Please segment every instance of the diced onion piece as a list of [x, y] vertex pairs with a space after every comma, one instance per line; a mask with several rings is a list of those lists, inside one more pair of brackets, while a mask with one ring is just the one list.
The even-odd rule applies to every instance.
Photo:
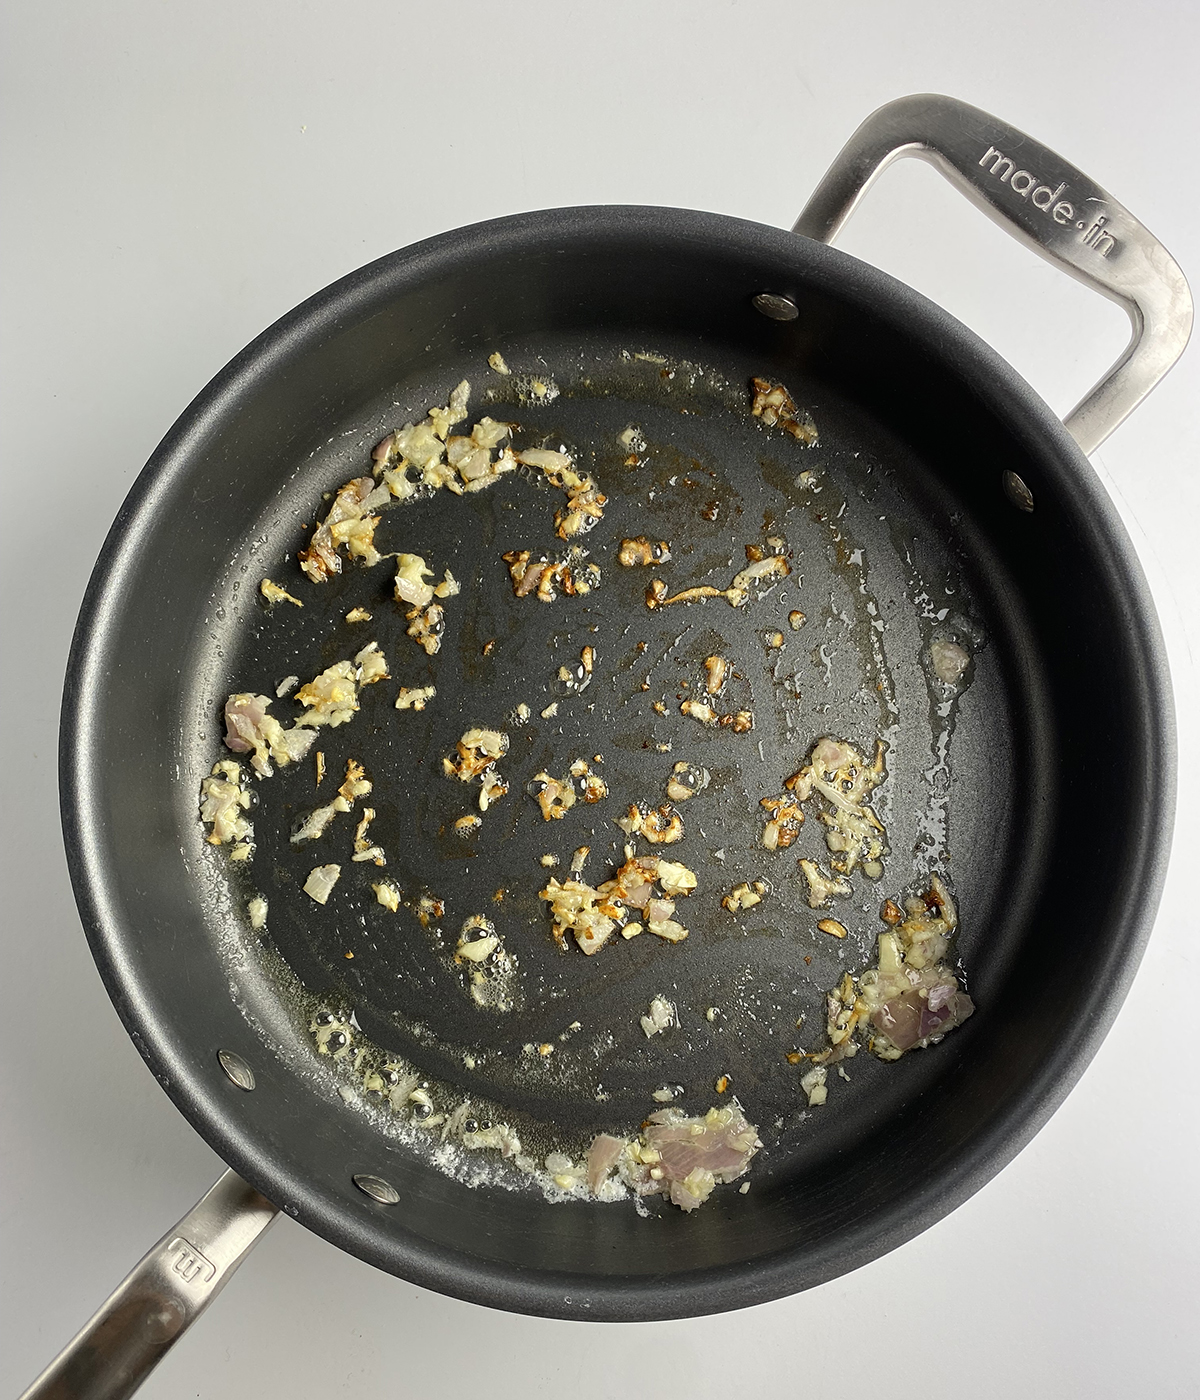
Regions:
[[303, 887], [304, 891], [317, 903], [324, 905], [328, 899], [341, 874], [341, 867], [337, 864], [328, 864], [312, 868]]
[[802, 1076], [800, 1083], [801, 1089], [805, 1092], [809, 1106], [818, 1106], [824, 1104], [827, 1098], [827, 1091], [826, 1084], [827, 1072], [824, 1065], [815, 1065]]
[[371, 641], [355, 655], [354, 661], [358, 669], [360, 687], [390, 678], [386, 660], [376, 641]]
[[285, 601], [299, 607], [304, 607], [302, 602], [268, 578], [264, 577], [260, 582], [260, 593], [272, 605]]
[[937, 639], [931, 644], [930, 651], [931, 664], [937, 678], [945, 684], [951, 686], [957, 686], [971, 660], [969, 653], [955, 642], [944, 639]]
[[398, 911], [400, 900], [399, 891], [389, 882], [382, 882], [371, 885], [379, 904], [393, 912]]
[[434, 589], [424, 580], [434, 575], [422, 556], [401, 552], [397, 557], [397, 566], [394, 589], [396, 599], [414, 607], [421, 608], [431, 602], [434, 596]]
[[433, 684], [425, 687], [400, 687], [395, 704], [395, 708], [400, 710], [409, 709], [420, 711], [424, 709], [427, 702], [436, 695], [436, 688]]
[[848, 882], [838, 877], [827, 876], [815, 862], [803, 858], [799, 864], [809, 886], [808, 903], [811, 908], [818, 908], [828, 903], [832, 897], [849, 895], [852, 891]]
[[641, 1027], [647, 1040], [667, 1028], [677, 1023], [678, 1017], [675, 1005], [659, 994], [653, 998], [650, 1004], [648, 1013], [640, 1018]]

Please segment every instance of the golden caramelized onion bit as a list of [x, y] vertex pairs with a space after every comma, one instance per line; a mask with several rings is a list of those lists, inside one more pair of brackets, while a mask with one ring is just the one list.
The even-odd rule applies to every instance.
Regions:
[[668, 587], [664, 581], [656, 579], [648, 586], [645, 597], [646, 606], [650, 609], [681, 603], [700, 601], [708, 597], [729, 597], [728, 591], [719, 589], [709, 585], [701, 585], [682, 590], [674, 595], [669, 595]]
[[882, 858], [886, 853], [886, 833], [876, 814], [865, 801], [885, 776], [883, 743], [878, 743], [874, 762], [869, 764], [855, 747], [846, 741], [825, 735], [813, 746], [808, 765], [784, 781], [784, 786], [802, 804], [815, 794], [820, 800], [819, 819], [826, 828], [825, 843], [831, 854], [830, 865], [839, 875], [849, 875], [858, 867], [872, 880], [882, 876]]
[[346, 767], [346, 777], [331, 802], [315, 809], [299, 824], [289, 839], [295, 845], [320, 838], [338, 813], [349, 813], [358, 797], [367, 795], [372, 789], [372, 783], [366, 778], [364, 768], [355, 759], [348, 759]]
[[361, 559], [369, 567], [380, 562], [383, 556], [376, 550], [372, 539], [379, 520], [378, 510], [390, 499], [387, 489], [377, 485], [371, 475], [351, 479], [337, 490], [329, 513], [314, 531], [309, 544], [298, 556], [301, 568], [312, 582], [320, 583], [341, 572], [342, 564], [339, 549], [344, 546], [349, 557]]
[[497, 801], [508, 793], [509, 788], [507, 783], [493, 767], [481, 775], [481, 787], [478, 799], [479, 812], [485, 812]]
[[731, 668], [726, 658], [719, 655], [712, 655], [704, 659], [703, 665], [705, 672], [705, 690], [711, 696], [720, 695], [723, 690]]
[[508, 752], [509, 744], [508, 735], [500, 731], [481, 728], [472, 728], [464, 733], [456, 744], [455, 753], [443, 759], [443, 769], [446, 776], [455, 777], [464, 782], [480, 776]]
[[446, 407], [433, 407], [420, 423], [409, 423], [384, 438], [372, 452], [373, 469], [380, 482], [369, 476], [355, 478], [338, 489], [331, 508], [299, 556], [301, 567], [312, 582], [322, 582], [341, 571], [340, 548], [372, 567], [384, 557], [374, 546], [373, 538], [380, 510], [394, 503], [444, 488], [458, 495], [488, 487], [504, 473], [516, 470], [518, 460], [504, 443], [511, 433], [511, 426], [485, 417], [476, 423], [469, 436], [450, 436], [450, 428], [466, 419], [470, 387], [465, 379], [452, 392]]
[[746, 710], [742, 710], [719, 716], [717, 722], [718, 726], [729, 728], [736, 734], [744, 734], [750, 732], [754, 727], [754, 716], [752, 711]]
[[760, 804], [769, 814], [760, 839], [762, 846], [768, 850], [785, 849], [793, 844], [804, 821], [803, 811], [796, 799], [787, 794], [761, 799]]
[[440, 604], [432, 603], [426, 607], [410, 611], [406, 615], [409, 624], [406, 630], [407, 635], [418, 643], [428, 655], [434, 655], [440, 650], [442, 637], [445, 629], [444, 611]]
[[410, 553], [399, 553], [397, 557], [397, 568], [394, 583], [394, 595], [397, 601], [415, 608], [421, 608], [433, 601], [435, 589], [426, 581], [434, 575], [422, 556]]
[[890, 900], [886, 906], [888, 929], [879, 935], [877, 964], [856, 977], [847, 972], [827, 998], [827, 1049], [807, 1057], [820, 1066], [853, 1056], [859, 1047], [856, 1035], [863, 1036], [869, 1050], [883, 1060], [893, 1060], [915, 1048], [927, 1048], [974, 1014], [974, 1003], [954, 970], [945, 962], [958, 921], [954, 904], [942, 880], [935, 874], [926, 893], [905, 898], [903, 916], [898, 923], [891, 920], [892, 911], [900, 912]]
[[[373, 541], [382, 508], [442, 489], [460, 495], [484, 489], [520, 466], [533, 467], [567, 495], [565, 505], [556, 512], [554, 522], [559, 539], [573, 540], [594, 526], [603, 516], [606, 498], [591, 477], [576, 470], [569, 453], [533, 448], [515, 454], [509, 442], [513, 425], [483, 416], [467, 434], [449, 431], [466, 419], [471, 386], [465, 379], [454, 388], [445, 407], [433, 406], [423, 421], [407, 423], [378, 442], [371, 455], [375, 476], [356, 477], [338, 489], [326, 517], [319, 523], [299, 557], [302, 570], [314, 582], [322, 582], [342, 570], [341, 550], [371, 567], [383, 559]], [[449, 575], [445, 584], [434, 590], [443, 598], [458, 590]], [[418, 613], [429, 603], [406, 599]]]
[[[446, 776], [455, 777], [464, 782], [477, 778], [481, 781], [478, 802], [479, 812], [484, 813], [510, 790], [494, 765], [507, 753], [509, 746], [508, 734], [495, 730], [475, 728], [465, 732], [456, 745], [455, 753], [443, 759], [443, 770]], [[467, 835], [479, 824], [478, 819], [467, 822], [460, 818], [454, 825], [459, 835]]]
[[596, 563], [585, 563], [586, 551], [573, 547], [561, 558], [540, 557], [534, 560], [529, 550], [507, 552], [501, 557], [508, 566], [515, 597], [536, 596], [540, 602], [553, 602], [560, 592], [567, 596], [585, 596], [600, 584], [601, 572]]
[[674, 765], [666, 786], [666, 797], [673, 802], [680, 802], [688, 800], [708, 787], [710, 780], [709, 770], [681, 760]]
[[336, 662], [295, 693], [294, 699], [307, 707], [306, 713], [297, 720], [297, 726], [325, 726], [336, 727], [349, 721], [358, 710], [357, 690], [359, 672], [352, 661]]
[[653, 580], [647, 589], [645, 597], [646, 605], [651, 610], [675, 604], [696, 602], [711, 597], [722, 597], [734, 608], [743, 606], [751, 596], [762, 597], [781, 579], [790, 575], [791, 567], [783, 553], [774, 553], [754, 560], [738, 573], [727, 588], [722, 589], [709, 585], [697, 585], [670, 596], [666, 583], [659, 579]]
[[599, 774], [593, 772], [589, 763], [580, 757], [571, 764], [566, 775], [559, 779], [552, 778], [546, 771], [538, 772], [526, 787], [527, 793], [537, 802], [545, 821], [560, 820], [579, 801], [593, 805], [608, 796], [608, 786]]
[[617, 819], [615, 823], [629, 835], [639, 834], [652, 844], [673, 844], [683, 838], [684, 832], [682, 818], [670, 803], [664, 803], [656, 809], [651, 809], [645, 804], [638, 803], [630, 805], [625, 816]]
[[689, 698], [682, 701], [679, 708], [681, 713], [707, 726], [715, 726], [720, 718], [719, 714], [708, 702]]
[[398, 912], [400, 901], [400, 893], [390, 881], [384, 881], [372, 885], [378, 903], [393, 913]]
[[516, 460], [522, 464], [540, 470], [551, 483], [565, 492], [567, 499], [565, 506], [557, 511], [554, 518], [556, 535], [564, 541], [571, 540], [588, 531], [601, 519], [607, 499], [590, 476], [576, 472], [571, 456], [565, 452], [531, 448], [516, 454]]
[[386, 863], [385, 854], [380, 846], [371, 842], [367, 836], [368, 829], [376, 814], [374, 808], [366, 807], [355, 830], [353, 862], [359, 863], [369, 861], [382, 868]]
[[838, 876], [827, 876], [818, 864], [808, 859], [801, 859], [798, 865], [808, 884], [808, 903], [810, 908], [819, 908], [827, 904], [834, 897], [844, 897], [852, 893], [852, 888], [848, 881]]
[[814, 446], [818, 441], [818, 433], [810, 414], [799, 409], [783, 384], [773, 385], [766, 379], [755, 377], [750, 380], [753, 396], [751, 412], [767, 426], [779, 426], [805, 446]]
[[264, 577], [259, 584], [260, 593], [270, 606], [286, 601], [298, 607], [304, 607], [302, 602], [270, 579]]
[[643, 534], [635, 538], [625, 538], [621, 542], [618, 554], [618, 562], [625, 567], [635, 567], [668, 562], [671, 558], [671, 551], [666, 541], [652, 541]]
[[400, 710], [411, 709], [417, 711], [423, 711], [428, 701], [436, 695], [436, 688], [433, 684], [425, 687], [400, 687], [394, 707]]
[[731, 892], [723, 897], [721, 903], [730, 913], [736, 913], [761, 903], [768, 893], [770, 888], [767, 882], [762, 880], [756, 880], [752, 882], [743, 882], [734, 886]]
[[613, 877], [596, 887], [573, 878], [561, 882], [553, 877], [538, 896], [550, 904], [553, 921], [553, 935], [561, 947], [570, 933], [585, 954], [593, 954], [619, 929], [626, 938], [644, 929], [669, 942], [680, 942], [688, 936], [688, 930], [672, 918], [676, 898], [688, 896], [696, 887], [696, 874], [681, 863], [666, 861], [654, 856], [638, 857], [626, 846], [626, 860]]
[[360, 687], [391, 678], [387, 663], [376, 641], [371, 641], [355, 655], [354, 660], [358, 675], [358, 682]]

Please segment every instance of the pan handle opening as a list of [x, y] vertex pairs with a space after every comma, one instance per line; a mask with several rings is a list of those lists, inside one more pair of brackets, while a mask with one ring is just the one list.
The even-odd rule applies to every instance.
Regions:
[[233, 1171], [227, 1171], [192, 1210], [150, 1250], [73, 1340], [24, 1393], [19, 1400], [123, 1400], [134, 1393], [166, 1353], [222, 1288], [278, 1212], [276, 1208]]
[[877, 176], [898, 157], [915, 156], [933, 165], [992, 219], [1051, 262], [1124, 307], [1133, 325], [1130, 343], [1104, 377], [1065, 418], [1065, 425], [1086, 455], [1094, 452], [1178, 360], [1188, 342], [1193, 320], [1192, 296], [1181, 270], [1162, 244], [1115, 199], [1058, 155], [1015, 128], [966, 103], [942, 95], [922, 94], [897, 99], [876, 110], [854, 133], [815, 190], [795, 224], [795, 232], [830, 243]]

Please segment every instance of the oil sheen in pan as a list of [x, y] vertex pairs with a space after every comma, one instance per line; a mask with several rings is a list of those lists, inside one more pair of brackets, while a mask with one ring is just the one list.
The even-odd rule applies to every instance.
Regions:
[[[308, 678], [375, 638], [388, 658], [393, 681], [364, 689], [354, 721], [319, 735], [330, 775], [318, 796], [310, 760], [258, 786], [258, 852], [247, 876], [212, 855], [214, 902], [238, 979], [265, 978], [275, 984], [294, 1033], [259, 1025], [268, 1045], [326, 1078], [389, 1133], [428, 1151], [454, 1176], [518, 1186], [530, 1179], [491, 1152], [458, 1149], [437, 1119], [512, 1125], [537, 1163], [552, 1149], [578, 1157], [595, 1131], [634, 1132], [665, 1086], [678, 1088], [673, 1104], [694, 1113], [722, 1101], [713, 1086], [724, 1077], [765, 1141], [820, 1137], [822, 1115], [856, 1116], [864, 1098], [903, 1092], [901, 1069], [858, 1056], [824, 1108], [809, 1112], [787, 1050], [823, 1044], [825, 990], [872, 960], [880, 903], [939, 870], [958, 893], [968, 965], [971, 929], [1001, 895], [1001, 870], [989, 834], [1002, 826], [1012, 755], [1011, 713], [985, 630], [986, 595], [967, 548], [921, 493], [922, 472], [905, 447], [822, 386], [788, 378], [797, 401], [815, 414], [821, 442], [808, 449], [749, 417], [747, 379], [762, 366], [697, 366], [657, 348], [586, 359], [541, 341], [534, 351], [505, 346], [511, 378], [468, 363], [347, 425], [289, 484], [293, 528], [254, 532], [248, 555], [231, 562], [232, 602], [220, 624], [222, 651], [205, 704], [210, 723], [230, 690], [272, 691], [285, 674]], [[437, 575], [451, 567], [463, 591], [448, 602], [442, 651], [430, 659], [406, 636], [388, 563], [308, 587], [294, 565], [322, 491], [366, 470], [372, 443], [444, 396], [462, 374], [473, 382], [469, 423], [486, 413], [518, 423], [517, 445], [565, 447], [610, 497], [603, 521], [580, 541], [603, 572], [598, 592], [549, 604], [514, 597], [501, 556], [509, 549], [562, 552], [551, 522], [560, 493], [515, 475], [466, 498], [443, 493], [386, 511], [375, 538], [380, 550], [423, 554]], [[582, 878], [598, 884], [620, 863], [627, 836], [612, 821], [636, 801], [659, 804], [674, 762], [707, 767], [711, 784], [682, 807], [686, 838], [658, 852], [697, 871], [699, 887], [678, 909], [691, 937], [673, 947], [649, 936], [612, 942], [592, 958], [554, 947], [540, 890], [549, 874], [565, 875], [576, 847], [591, 847]], [[867, 754], [883, 739], [889, 776], [873, 798], [890, 838], [882, 881], [853, 876], [854, 894], [828, 911], [809, 910], [796, 857], [825, 858], [819, 825], [810, 819], [789, 851], [763, 851], [761, 798], [775, 793], [825, 732], [849, 739]], [[366, 764], [387, 870], [344, 862], [342, 882], [323, 910], [300, 891], [309, 867], [337, 856], [288, 845], [293, 823], [330, 794], [351, 756]], [[504, 729], [511, 745], [501, 768], [511, 789], [465, 840], [452, 826], [474, 798], [441, 774], [441, 759], [471, 724]], [[473, 914], [491, 919], [517, 963], [520, 1009], [505, 1014], [475, 1006], [451, 957], [462, 922]], [[649, 612], [643, 598], [652, 576], [678, 588], [728, 581], [767, 540], [781, 540], [793, 572], [768, 593], [736, 610], [719, 598]], [[535, 772], [559, 773], [581, 756], [604, 775], [609, 798], [546, 824], [523, 789]], [[709, 730], [679, 712], [680, 699], [703, 692], [703, 659], [723, 654], [735, 670], [721, 703], [754, 711], [751, 733]], [[361, 1085], [385, 1060], [429, 1093], [424, 1123]], [[641, 534], [670, 542], [670, 564], [626, 570], [615, 560], [620, 539]], [[973, 657], [963, 685], [945, 686], [928, 665], [934, 639], [962, 643]], [[423, 891], [445, 905], [440, 919], [382, 908], [370, 887], [384, 875], [414, 904]], [[347, 1053], [317, 1058], [307, 1027], [319, 1010], [347, 1025]], [[306, 606], [263, 612], [252, 598], [264, 573], [299, 593]], [[763, 903], [734, 916], [719, 901], [737, 883], [759, 879], [771, 885]], [[678, 1024], [647, 1040], [639, 1020], [657, 994], [678, 1006]], [[556, 679], [589, 645], [597, 656], [589, 685], [574, 691]], [[434, 684], [438, 695], [420, 712], [393, 709], [396, 687]], [[255, 890], [269, 897], [267, 931], [251, 935], [243, 910]], [[954, 780], [953, 756], [967, 749], [975, 787]], [[816, 930], [827, 912], [850, 930], [844, 941]], [[357, 606], [373, 614], [367, 623], [343, 620]], [[531, 396], [534, 377], [558, 392]]]

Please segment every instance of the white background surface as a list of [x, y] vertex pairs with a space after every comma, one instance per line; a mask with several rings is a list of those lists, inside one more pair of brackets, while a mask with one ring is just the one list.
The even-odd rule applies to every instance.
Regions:
[[[193, 395], [249, 338], [315, 289], [387, 250], [464, 223], [527, 208], [590, 202], [676, 203], [788, 225], [842, 140], [879, 103], [912, 90], [954, 93], [1034, 134], [1100, 181], [1149, 225], [1200, 282], [1200, 205], [1195, 177], [1198, 10], [1182, 0], [851, 3], [460, 3], [110, 0], [103, 5], [40, 2], [6, 6], [3, 52], [3, 546], [4, 862], [0, 1393], [16, 1393], [67, 1339], [143, 1250], [209, 1186], [221, 1165], [154, 1084], [112, 1012], [85, 947], [61, 854], [54, 775], [58, 696], [73, 619], [104, 532], [147, 455]], [[950, 1218], [887, 1258], [811, 1293], [723, 1318], [615, 1328], [506, 1316], [439, 1297], [369, 1269], [283, 1218], [143, 1390], [152, 1397], [436, 1396], [801, 1395], [821, 1400], [863, 1391], [891, 1399], [1196, 1396], [1200, 1243], [1195, 1056], [1197, 760], [1199, 350], [1195, 349], [1094, 460], [1123, 514], [1154, 588], [1170, 653], [1180, 719], [1181, 796], [1173, 868], [1149, 953], [1116, 1027], [1068, 1103], [1017, 1161]], [[1007, 240], [921, 166], [908, 161], [887, 174], [841, 244], [912, 282], [985, 334], [1060, 411], [1069, 407], [1123, 344], [1124, 316]]]

